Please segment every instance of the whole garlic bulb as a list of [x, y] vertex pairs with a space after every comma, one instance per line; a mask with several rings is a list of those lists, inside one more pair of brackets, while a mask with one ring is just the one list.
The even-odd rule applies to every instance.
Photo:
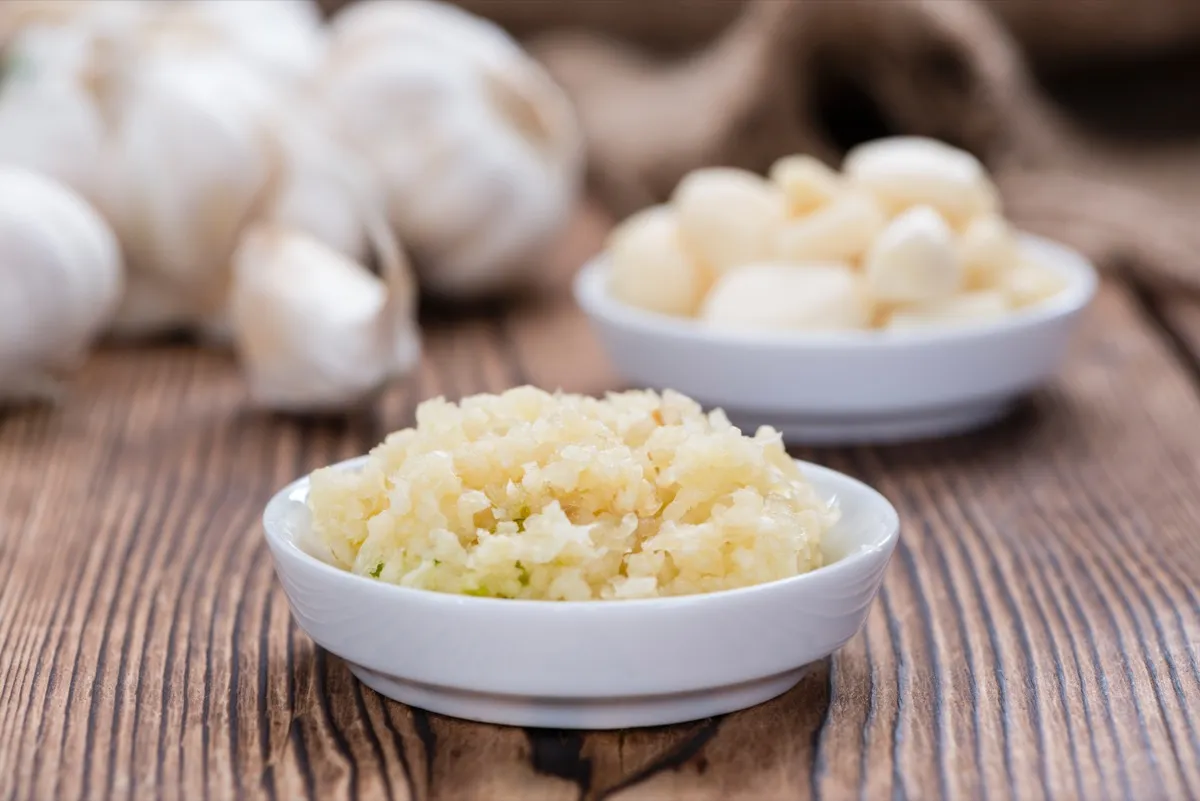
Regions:
[[384, 224], [373, 227], [384, 275], [383, 281], [361, 265], [299, 231], [270, 223], [256, 225], [246, 232], [236, 252], [230, 310], [234, 341], [254, 404], [285, 412], [334, 412], [359, 405], [373, 397], [390, 380], [411, 371], [420, 359], [420, 338], [415, 322], [415, 288], [408, 268]]
[[95, 51], [95, 36], [88, 31], [80, 28], [43, 26], [26, 29], [9, 44], [7, 70], [0, 85], [0, 163], [26, 167], [58, 180], [95, 203], [103, 183], [105, 121], [97, 103], [92, 68]]
[[0, 45], [6, 44], [29, 29], [37, 27], [60, 27], [88, 33], [113, 33], [137, 24], [155, 12], [158, 3], [148, 0], [4, 0], [0, 5]]
[[475, 296], [507, 288], [520, 281], [567, 222], [581, 185], [582, 136], [567, 98], [545, 71], [496, 26], [451, 6], [424, 0], [370, 0], [347, 6], [333, 19], [329, 58], [318, 89], [324, 110], [348, 145], [364, 155], [386, 188], [390, 219], [412, 255], [425, 286], [433, 292], [456, 296]]
[[313, 79], [322, 66], [327, 42], [320, 9], [315, 0], [174, 0], [155, 4], [158, 12], [149, 22], [159, 46], [174, 47], [201, 44], [219, 48], [227, 54], [240, 58], [265, 77], [287, 84], [302, 85]]
[[[118, 313], [113, 329], [120, 334], [144, 333], [140, 326], [163, 310], [134, 306], [135, 299], [164, 294], [178, 301], [173, 320], [155, 320], [157, 325], [188, 327], [199, 321], [220, 319], [228, 287], [228, 262], [243, 226], [260, 215], [273, 196], [273, 181], [281, 172], [281, 154], [268, 135], [264, 115], [266, 89], [249, 68], [234, 59], [193, 54], [177, 57], [157, 54], [122, 67], [112, 111], [116, 126], [110, 131], [107, 155], [114, 176], [100, 202], [125, 248], [131, 290]], [[154, 290], [143, 292], [137, 286], [145, 281]]]
[[0, 166], [0, 245], [2, 278], [0, 296], [0, 399], [19, 399], [53, 393], [60, 375], [74, 367], [116, 307], [122, 284], [120, 254], [116, 239], [101, 217], [77, 193], [49, 178], [23, 168]]

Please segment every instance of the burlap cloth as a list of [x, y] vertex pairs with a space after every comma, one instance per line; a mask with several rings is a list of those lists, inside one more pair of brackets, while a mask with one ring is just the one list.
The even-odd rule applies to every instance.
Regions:
[[[1200, 127], [1192, 110], [1200, 109], [1200, 72], [1185, 57], [1200, 41], [1200, 0], [564, 0], [457, 0], [458, 4], [498, 22], [523, 39], [574, 98], [588, 138], [592, 191], [619, 216], [665, 198], [685, 172], [702, 165], [736, 165], [763, 172], [780, 154], [811, 152], [836, 165], [848, 146], [876, 136], [901, 133], [935, 136], [973, 151], [993, 171], [1010, 217], [1021, 228], [1062, 240], [1084, 251], [1102, 267], [1154, 287], [1200, 292]], [[1055, 80], [1083, 95], [1099, 124], [1044, 88]], [[1138, 66], [1168, 53], [1184, 53], [1184, 59], [1151, 71]], [[1154, 120], [1152, 137], [1132, 123]], [[1144, 85], [1126, 80], [1137, 72]]]

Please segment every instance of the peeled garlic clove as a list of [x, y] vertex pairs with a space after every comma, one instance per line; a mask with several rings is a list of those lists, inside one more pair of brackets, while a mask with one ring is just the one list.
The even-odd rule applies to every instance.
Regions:
[[958, 244], [958, 258], [964, 272], [964, 281], [967, 286], [976, 288], [998, 287], [1004, 275], [1018, 261], [1018, 248], [1016, 240], [1008, 223], [998, 215], [989, 214], [972, 220], [960, 238]]
[[674, 213], [669, 207], [657, 206], [634, 214], [615, 229], [610, 237], [608, 249], [611, 262], [611, 286], [614, 296], [634, 306], [671, 315], [690, 316], [694, 313], [709, 283], [706, 271], [682, 249]]
[[77, 193], [45, 176], [18, 167], [4, 166], [0, 168], [0, 264], [0, 373], [0, 398], [11, 399], [46, 393], [56, 385], [56, 376], [75, 366], [115, 309], [123, 285], [118, 244], [112, 232], [95, 210]]
[[996, 210], [998, 206], [997, 192], [984, 167], [974, 155], [936, 140], [922, 137], [889, 137], [868, 142], [853, 148], [844, 159], [843, 172], [851, 183], [873, 193], [890, 213], [894, 214], [916, 205], [929, 205], [936, 209], [954, 226], [964, 225], [973, 217]]
[[747, 265], [721, 275], [702, 305], [700, 317], [714, 326], [750, 330], [840, 330], [865, 328], [870, 320], [871, 310], [860, 277], [845, 265], [829, 263], [788, 264], [767, 262]]
[[359, 264], [305, 234], [270, 224], [259, 224], [246, 231], [235, 254], [230, 314], [235, 346], [255, 405], [287, 412], [330, 412], [355, 407], [370, 398], [389, 381], [410, 371], [420, 359], [419, 335], [413, 319], [413, 287], [407, 270], [389, 275], [386, 283]]
[[782, 192], [761, 177], [744, 170], [716, 167], [695, 170], [686, 176], [675, 189], [671, 201], [677, 212], [681, 237], [685, 247], [705, 264], [719, 272], [744, 264], [770, 258], [775, 238], [784, 221], [785, 203]]
[[1067, 287], [1067, 280], [1060, 274], [1032, 259], [1022, 258], [1004, 275], [1003, 288], [1012, 307], [1020, 308], [1029, 306], [1048, 299]]
[[868, 195], [857, 193], [846, 193], [830, 204], [802, 218], [788, 222], [780, 231], [777, 238], [776, 253], [779, 258], [790, 261], [855, 261], [864, 255], [888, 221], [876, 202]]
[[569, 220], [581, 186], [583, 141], [570, 101], [544, 70], [498, 27], [478, 17], [439, 4], [366, 2], [346, 6], [333, 20], [330, 56], [318, 90], [322, 107], [342, 138], [371, 165], [385, 187], [391, 221], [412, 254], [425, 288], [445, 296], [475, 296], [510, 288], [524, 280]]
[[956, 256], [952, 232], [938, 212], [929, 206], [918, 206], [893, 219], [874, 242], [865, 259], [865, 272], [872, 291], [880, 301], [894, 303], [919, 303], [952, 295], [960, 288], [961, 272]]
[[781, 158], [772, 165], [769, 172], [770, 179], [783, 190], [786, 199], [789, 214], [793, 216], [804, 216], [832, 203], [843, 191], [844, 183], [841, 177], [823, 162], [809, 155], [793, 155]]
[[982, 290], [959, 294], [954, 296], [896, 310], [889, 317], [886, 327], [893, 329], [908, 329], [928, 327], [959, 326], [985, 322], [1004, 316], [1009, 310], [1008, 300], [1004, 293], [997, 290]]

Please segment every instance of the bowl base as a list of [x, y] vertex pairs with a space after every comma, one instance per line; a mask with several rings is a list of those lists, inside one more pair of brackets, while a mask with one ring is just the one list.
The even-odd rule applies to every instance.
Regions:
[[607, 730], [684, 723], [745, 709], [784, 694], [801, 680], [809, 668], [805, 667], [751, 682], [680, 694], [601, 698], [547, 698], [479, 693], [417, 683], [350, 663], [350, 671], [368, 687], [393, 700], [427, 711], [470, 721], [511, 726], [581, 730]]
[[1003, 418], [1016, 403], [1014, 398], [988, 399], [955, 406], [890, 413], [831, 416], [748, 411], [726, 408], [728, 419], [746, 434], [752, 435], [759, 425], [769, 425], [779, 431], [787, 443], [797, 445], [816, 445], [887, 444], [963, 433], [986, 425]]

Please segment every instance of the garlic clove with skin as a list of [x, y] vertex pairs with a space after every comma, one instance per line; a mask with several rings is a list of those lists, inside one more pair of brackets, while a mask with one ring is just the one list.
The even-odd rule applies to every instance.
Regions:
[[569, 100], [538, 64], [496, 26], [472, 15], [419, 2], [369, 2], [348, 5], [333, 18], [329, 60], [317, 88], [323, 111], [336, 127], [336, 133], [371, 165], [385, 187], [391, 222], [413, 257], [425, 288], [437, 294], [461, 297], [478, 296], [508, 289], [522, 282], [569, 219], [581, 187], [583, 143]]
[[19, 167], [1, 166], [0, 175], [0, 271], [0, 361], [0, 400], [17, 400], [54, 393], [60, 375], [76, 366], [115, 308], [122, 289], [120, 253], [116, 239], [104, 220], [79, 194], [52, 179]]
[[230, 316], [234, 342], [255, 406], [293, 413], [330, 413], [353, 408], [371, 399], [387, 382], [412, 370], [420, 359], [420, 337], [415, 321], [415, 289], [411, 274], [397, 247], [387, 245], [390, 234], [382, 224], [374, 227], [376, 243], [383, 237], [384, 245], [378, 246], [385, 279], [378, 278], [366, 268], [302, 232], [265, 222], [247, 230], [235, 254]]

